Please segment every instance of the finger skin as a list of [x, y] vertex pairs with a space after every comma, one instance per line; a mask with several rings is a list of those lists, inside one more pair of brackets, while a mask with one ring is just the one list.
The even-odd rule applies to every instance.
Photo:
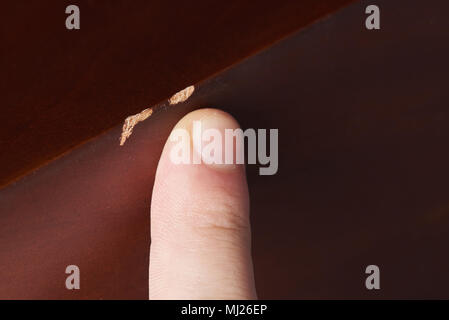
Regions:
[[[170, 159], [170, 151], [176, 143], [168, 140], [164, 148], [157, 170], [151, 205], [151, 239], [149, 281], [150, 299], [256, 299], [251, 253], [251, 239], [249, 217], [249, 198], [244, 165], [175, 164]], [[192, 131], [192, 121], [200, 120], [204, 128], [215, 128], [223, 132], [225, 128], [231, 129], [238, 128], [238, 123], [227, 113], [214, 109], [200, 109], [185, 116], [175, 127]]]

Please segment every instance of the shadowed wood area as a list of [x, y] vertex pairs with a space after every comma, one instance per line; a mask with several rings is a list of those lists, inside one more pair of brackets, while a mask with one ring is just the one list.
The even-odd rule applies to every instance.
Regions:
[[44, 0], [20, 1], [3, 1], [0, 13], [0, 70], [1, 120], [0, 135], [0, 187], [77, 145], [120, 123], [126, 117], [167, 98], [172, 94], [229, 66], [294, 31], [332, 12], [354, 0], [239, 1], [157, 1], [139, 0], [91, 1], [81, 0], [76, 2], [81, 12], [81, 29], [68, 31], [65, 27], [65, 7], [73, 2]]
[[[136, 127], [124, 146], [119, 146], [121, 124], [0, 191], [0, 298], [109, 299], [146, 299], [148, 295], [148, 266], [150, 238], [150, 198], [158, 159], [172, 126], [186, 113], [200, 107], [220, 107], [236, 117], [244, 128], [279, 128], [279, 172], [273, 176], [258, 176], [258, 166], [248, 165], [255, 275], [259, 298], [266, 299], [332, 298], [336, 299], [449, 298], [449, 148], [449, 92], [447, 88], [449, 45], [449, 2], [442, 0], [421, 1], [377, 0], [382, 12], [381, 31], [369, 31], [364, 28], [364, 9], [371, 1], [357, 2], [200, 83], [187, 101], [172, 108], [162, 108]], [[65, 266], [77, 264], [81, 270], [81, 290], [69, 291], [64, 288]], [[365, 289], [365, 267], [371, 264], [380, 266], [381, 291]], [[112, 107], [123, 104], [131, 84], [122, 79], [123, 89], [111, 78], [117, 91], [117, 103], [110, 94]], [[106, 83], [92, 87], [88, 76], [77, 90], [105, 90]], [[133, 106], [145, 102], [141, 92], [134, 102]], [[123, 116], [139, 111], [130, 107]], [[167, 93], [154, 100], [165, 99], [173, 92]]]

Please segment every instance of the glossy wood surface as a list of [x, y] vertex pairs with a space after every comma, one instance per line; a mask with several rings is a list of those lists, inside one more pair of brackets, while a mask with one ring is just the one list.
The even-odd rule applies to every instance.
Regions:
[[308, 24], [355, 0], [240, 1], [215, 1], [197, 0], [193, 1], [123, 0], [77, 1], [81, 14], [81, 29], [68, 31], [65, 26], [65, 8], [73, 2], [52, 0], [16, 1], [2, 1], [0, 13], [0, 71], [1, 121], [0, 132], [0, 188], [85, 141], [122, 122], [126, 117], [163, 100], [187, 86], [207, 78]]
[[[67, 299], [146, 298], [148, 294], [149, 209], [154, 175], [160, 152], [172, 126], [188, 111], [201, 107], [218, 107], [231, 112], [245, 128], [279, 128], [279, 172], [273, 176], [259, 176], [257, 166], [248, 166], [253, 232], [253, 246], [256, 281], [260, 298], [289, 299], [312, 298], [449, 298], [449, 148], [449, 92], [447, 88], [449, 42], [448, 1], [439, 0], [422, 2], [378, 0], [382, 13], [382, 30], [371, 32], [364, 28], [364, 9], [369, 2], [363, 1], [352, 5], [200, 84], [190, 99], [182, 105], [160, 110], [152, 117], [137, 126], [133, 135], [124, 147], [119, 147], [120, 125], [0, 191], [0, 298], [50, 298]], [[81, 269], [81, 291], [65, 290], [65, 266], [76, 263]], [[381, 271], [381, 291], [368, 291], [365, 287], [365, 266], [377, 264]]]

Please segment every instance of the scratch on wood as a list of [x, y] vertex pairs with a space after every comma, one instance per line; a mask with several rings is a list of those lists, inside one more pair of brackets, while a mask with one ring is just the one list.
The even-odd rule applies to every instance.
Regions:
[[[133, 129], [139, 122], [143, 121], [148, 118], [153, 114], [153, 108], [147, 108], [139, 113], [131, 116], [127, 117], [124, 122], [120, 139], [120, 146], [123, 146], [128, 138], [132, 135]], [[170, 105], [175, 105], [182, 102], [186, 101], [193, 93], [195, 89], [194, 85], [186, 88], [173, 95], [168, 101]]]
[[172, 96], [169, 100], [170, 105], [174, 105], [185, 101], [192, 95], [195, 89], [195, 87], [194, 86], [190, 86], [180, 91]]
[[152, 108], [148, 108], [137, 114], [127, 117], [124, 122], [120, 139], [120, 146], [123, 146], [126, 141], [131, 135], [133, 131], [134, 126], [138, 123], [145, 120], [146, 119], [151, 116], [153, 112]]

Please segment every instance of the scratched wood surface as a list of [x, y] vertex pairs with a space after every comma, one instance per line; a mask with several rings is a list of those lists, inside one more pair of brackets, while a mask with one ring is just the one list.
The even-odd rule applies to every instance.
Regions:
[[[257, 287], [260, 298], [449, 298], [449, 148], [449, 93], [447, 89], [449, 42], [448, 2], [443, 0], [421, 1], [400, 1], [378, 0], [382, 13], [382, 30], [376, 33], [363, 28], [364, 7], [371, 2], [356, 3], [200, 84], [188, 101], [173, 108], [161, 110], [140, 124], [124, 147], [119, 147], [120, 125], [30, 175], [0, 191], [0, 298], [56, 298], [60, 299], [147, 298], [148, 291], [149, 212], [152, 186], [158, 158], [171, 127], [187, 112], [199, 107], [220, 107], [232, 113], [245, 128], [279, 128], [279, 173], [273, 176], [259, 176], [256, 166], [248, 166], [253, 232], [253, 247]], [[64, 288], [65, 266], [76, 263], [81, 269], [82, 290], [70, 292]], [[365, 290], [365, 266], [376, 263], [381, 268], [381, 291]]]
[[212, 75], [294, 31], [332, 12], [354, 0], [334, 0], [256, 1], [161, 1], [135, 0], [95, 1], [81, 0], [76, 2], [81, 12], [81, 30], [69, 31], [65, 29], [65, 8], [71, 1], [38, 0], [30, 1], [2, 1], [0, 13], [0, 94], [1, 98], [0, 129], [0, 187], [20, 177], [77, 145], [120, 123], [124, 118], [166, 98], [177, 91]]

